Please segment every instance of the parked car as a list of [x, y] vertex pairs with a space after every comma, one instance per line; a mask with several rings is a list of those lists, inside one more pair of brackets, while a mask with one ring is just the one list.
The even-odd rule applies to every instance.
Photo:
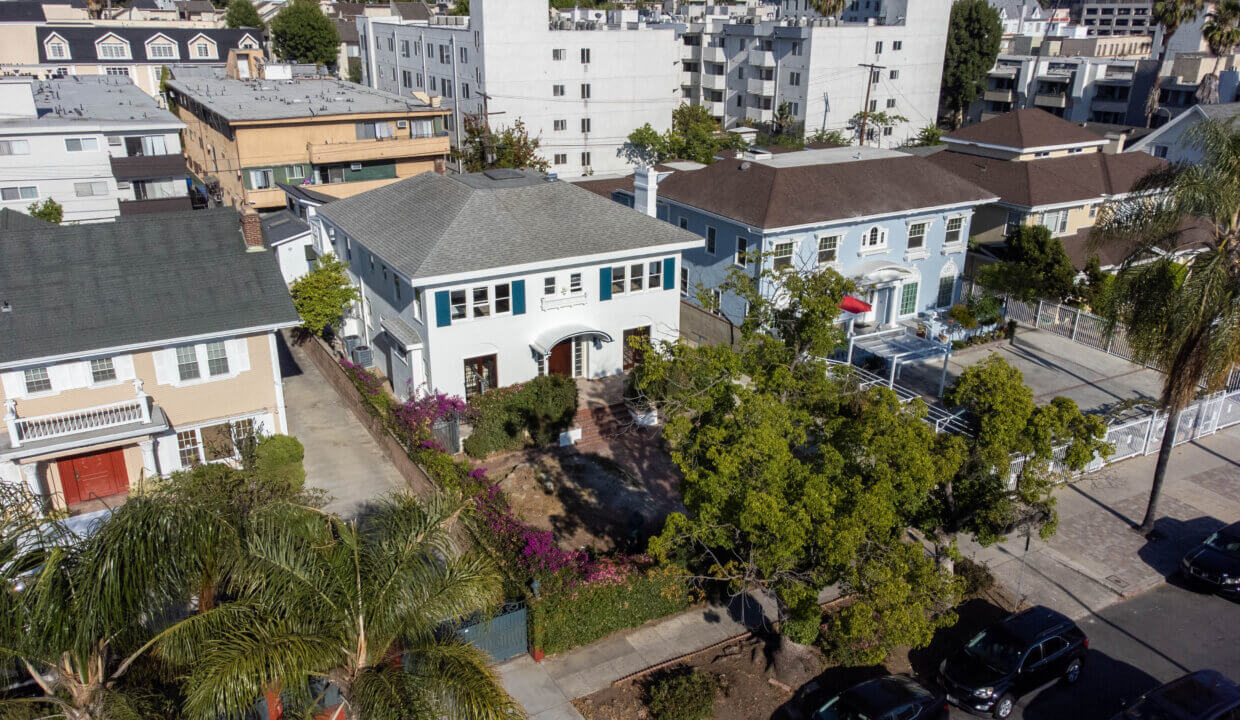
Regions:
[[1114, 716], [1113, 720], [1233, 720], [1240, 717], [1240, 686], [1213, 670], [1200, 670], [1179, 678], [1146, 693], [1120, 713]]
[[861, 683], [831, 697], [814, 681], [806, 685], [802, 692], [800, 708], [812, 720], [948, 720], [949, 708], [942, 693], [932, 691], [910, 676], [901, 674], [882, 677]]
[[1192, 584], [1206, 588], [1222, 596], [1232, 599], [1240, 599], [1240, 521], [1227, 526], [1212, 534], [1200, 545], [1189, 551], [1181, 560], [1182, 576]]
[[1088, 638], [1069, 618], [1046, 607], [1036, 606], [1012, 616], [982, 631], [940, 665], [940, 677], [949, 702], [973, 714], [1007, 718], [1019, 698], [1056, 681], [1075, 683], [1079, 678], [1088, 648]]

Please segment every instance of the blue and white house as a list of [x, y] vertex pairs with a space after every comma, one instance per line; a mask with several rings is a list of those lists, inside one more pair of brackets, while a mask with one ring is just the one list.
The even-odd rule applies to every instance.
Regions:
[[736, 322], [746, 313], [743, 300], [716, 290], [734, 266], [757, 276], [755, 258], [760, 251], [767, 264], [810, 271], [829, 267], [858, 282], [858, 296], [873, 306], [857, 322], [886, 327], [934, 310], [949, 308], [958, 298], [973, 209], [996, 200], [995, 195], [912, 154], [866, 147], [846, 147], [775, 154], [753, 151], [694, 170], [639, 169], [631, 185], [604, 180], [583, 183], [591, 189], [703, 237], [705, 243], [685, 251], [681, 282], [690, 301], [696, 301], [692, 288], [702, 286], [716, 293], [720, 313]]
[[703, 239], [681, 229], [631, 211], [576, 186], [529, 171], [493, 170], [482, 173], [449, 176], [427, 173], [321, 206], [311, 218], [319, 253], [332, 252], [349, 263], [351, 277], [363, 294], [343, 332], [372, 348], [374, 361], [401, 396], [433, 390], [470, 397], [491, 388], [526, 381], [545, 373], [592, 379], [624, 372], [634, 361], [625, 342], [635, 335], [670, 341], [679, 336], [681, 253], [701, 245]]

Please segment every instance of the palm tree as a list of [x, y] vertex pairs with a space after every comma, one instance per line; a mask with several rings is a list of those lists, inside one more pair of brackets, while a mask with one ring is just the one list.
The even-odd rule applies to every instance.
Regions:
[[[1219, 0], [1207, 14], [1202, 32], [1202, 36], [1216, 60], [1214, 71], [1210, 76], [1209, 86], [1213, 94], [1204, 101], [1207, 104], [1215, 104], [1219, 102], [1217, 94], [1217, 74], [1221, 57], [1230, 54], [1240, 42], [1240, 0]], [[1203, 86], [1207, 84], [1203, 78]]]
[[816, 11], [824, 17], [832, 17], [838, 15], [849, 4], [850, 0], [808, 0], [809, 7]]
[[1153, 118], [1159, 106], [1159, 98], [1162, 70], [1170, 40], [1183, 22], [1197, 18], [1204, 9], [1206, 0], [1156, 0], [1153, 7], [1152, 14], [1154, 21], [1163, 27], [1163, 33], [1155, 70], [1155, 80], [1146, 104], [1147, 126], [1152, 125]]
[[[1105, 207], [1091, 237], [1094, 244], [1111, 243], [1131, 250], [1116, 277], [1114, 297], [1103, 309], [1111, 336], [1123, 326], [1135, 361], [1163, 368], [1165, 375], [1160, 405], [1167, 417], [1146, 514], [1139, 528], [1143, 533], [1152, 530], [1181, 411], [1194, 399], [1203, 386], [1208, 392], [1219, 389], [1240, 357], [1240, 130], [1231, 123], [1212, 121], [1196, 125], [1188, 140], [1204, 159], [1200, 163], [1170, 165], [1153, 171], [1135, 185], [1133, 196]], [[1176, 253], [1201, 248], [1183, 263], [1172, 256]]]
[[479, 720], [522, 717], [519, 708], [500, 687], [483, 652], [440, 632], [444, 624], [493, 606], [500, 598], [500, 580], [490, 560], [466, 547], [471, 511], [468, 502], [441, 497], [424, 504], [406, 492], [383, 500], [362, 520], [351, 522], [304, 507], [289, 506], [262, 511], [246, 544], [247, 560], [230, 578], [229, 589], [238, 599], [197, 615], [160, 647], [163, 657], [189, 665], [185, 709], [187, 716], [207, 720], [244, 714], [269, 688], [279, 687], [312, 701], [322, 700], [308, 690], [308, 679], [327, 680], [339, 690], [342, 700], [336, 714], [354, 720], [428, 720], [446, 717]]

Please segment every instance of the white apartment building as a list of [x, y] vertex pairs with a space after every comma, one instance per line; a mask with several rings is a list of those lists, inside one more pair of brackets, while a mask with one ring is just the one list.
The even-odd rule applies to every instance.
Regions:
[[178, 134], [186, 126], [124, 77], [84, 76], [46, 81], [18, 78], [0, 78], [0, 207], [25, 212], [32, 203], [52, 198], [63, 207], [63, 222], [89, 222], [110, 220], [122, 215], [189, 209], [187, 173]]
[[[977, 122], [1020, 109], [1037, 108], [1071, 121], [1122, 124], [1144, 123], [1144, 96], [1136, 91], [1139, 60], [1110, 57], [1011, 55], [1000, 55], [988, 75], [986, 87], [981, 98], [970, 107], [967, 113], [968, 123]], [[1107, 42], [1123, 38], [1106, 38]]]
[[453, 145], [459, 145], [465, 134], [463, 116], [487, 114], [492, 127], [510, 126], [521, 119], [531, 137], [539, 138], [541, 154], [551, 163], [550, 171], [564, 177], [624, 171], [629, 165], [616, 154], [630, 132], [648, 122], [660, 132], [670, 127], [672, 110], [682, 103], [680, 53], [673, 24], [650, 25], [638, 20], [636, 11], [590, 12], [592, 20], [552, 20], [544, 0], [473, 0], [470, 17], [433, 17], [428, 20], [407, 20], [397, 17], [357, 18], [364, 82], [372, 87], [408, 96], [418, 92], [442, 97], [442, 106], [455, 110], [447, 125]]
[[803, 123], [807, 134], [819, 129], [844, 130], [862, 109], [906, 117], [907, 121], [884, 129], [869, 127], [867, 143], [885, 146], [898, 145], [936, 119], [951, 0], [888, 0], [850, 5], [839, 19], [812, 17], [803, 0], [785, 0], [783, 20], [767, 21], [746, 18], [730, 23], [691, 22], [682, 36], [683, 95], [706, 106], [728, 129], [772, 120], [781, 103], [787, 103], [795, 122]]

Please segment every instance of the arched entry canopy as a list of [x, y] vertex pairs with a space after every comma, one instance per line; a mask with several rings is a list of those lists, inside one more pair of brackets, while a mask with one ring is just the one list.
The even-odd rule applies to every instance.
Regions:
[[861, 264], [853, 270], [852, 275], [862, 287], [870, 285], [888, 283], [904, 279], [912, 276], [914, 271], [897, 263], [881, 260], [876, 260]]
[[582, 336], [593, 336], [605, 342], [613, 342], [612, 336], [604, 331], [581, 324], [572, 324], [554, 327], [540, 332], [531, 343], [531, 347], [539, 356], [547, 356], [556, 345], [566, 340]]

